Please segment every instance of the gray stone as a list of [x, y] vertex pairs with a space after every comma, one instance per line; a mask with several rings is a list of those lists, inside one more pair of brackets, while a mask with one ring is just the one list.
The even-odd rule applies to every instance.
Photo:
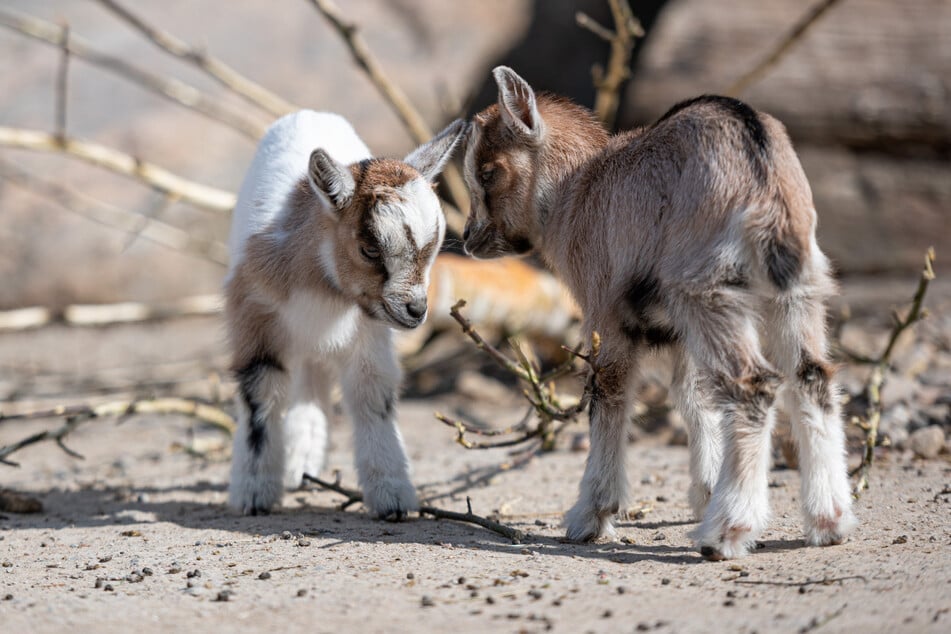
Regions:
[[936, 457], [944, 448], [945, 444], [945, 431], [936, 425], [932, 425], [918, 430], [911, 434], [909, 445], [912, 450], [919, 457], [928, 459]]

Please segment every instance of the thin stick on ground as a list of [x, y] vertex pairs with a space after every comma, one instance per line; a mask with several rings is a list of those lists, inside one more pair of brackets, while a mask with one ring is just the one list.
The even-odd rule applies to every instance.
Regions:
[[894, 326], [884, 350], [876, 360], [865, 388], [869, 403], [865, 420], [860, 423], [866, 433], [862, 462], [850, 475], [859, 476], [852, 493], [857, 497], [869, 486], [869, 474], [874, 462], [874, 450], [878, 441], [878, 431], [883, 409], [882, 393], [891, 356], [899, 336], [907, 329], [927, 316], [927, 311], [922, 306], [929, 284], [935, 277], [933, 266], [935, 255], [933, 248], [929, 248], [925, 256], [925, 262], [909, 313], [902, 319], [896, 312]]
[[[421, 505], [419, 511], [421, 516], [428, 515], [436, 519], [444, 519], [475, 524], [506, 537], [514, 543], [521, 543], [525, 536], [523, 532], [487, 518], [473, 513], [470, 500], [467, 496], [467, 512], [461, 513], [447, 510], [427, 505]], [[347, 499], [339, 508], [343, 510], [355, 503], [362, 501], [363, 497], [360, 491], [342, 486], [339, 482], [329, 482], [308, 474], [304, 474], [302, 479], [316, 484], [322, 488], [345, 495]]]
[[158, 166], [112, 148], [95, 143], [68, 137], [59, 138], [56, 134], [35, 130], [0, 126], [0, 146], [19, 149], [63, 154], [136, 180], [166, 195], [175, 197], [194, 206], [218, 212], [230, 212], [236, 201], [236, 194], [182, 178]]
[[[131, 82], [205, 116], [234, 130], [255, 141], [263, 135], [266, 128], [263, 122], [223, 105], [221, 98], [216, 98], [183, 81], [146, 70], [124, 59], [106, 54], [97, 50], [83, 38], [71, 31], [66, 46], [71, 55], [118, 75]], [[6, 9], [0, 9], [0, 25], [41, 42], [58, 47], [63, 47], [63, 27], [28, 15]]]
[[646, 34], [638, 19], [634, 16], [627, 0], [608, 0], [615, 27], [612, 31], [596, 22], [593, 18], [582, 12], [576, 13], [576, 21], [579, 26], [593, 33], [610, 44], [611, 50], [606, 69], [598, 64], [592, 70], [594, 84], [597, 92], [594, 110], [599, 119], [607, 128], [613, 129], [620, 102], [620, 91], [624, 84], [630, 77], [630, 64], [631, 56], [636, 40]]
[[[403, 90], [386, 75], [379, 61], [369, 48], [359, 31], [359, 27], [348, 19], [337, 5], [330, 0], [308, 0], [334, 28], [346, 44], [356, 64], [360, 67], [397, 115], [414, 141], [419, 144], [427, 142], [432, 136], [432, 131], [420, 113]], [[446, 185], [455, 208], [447, 207], [447, 224], [452, 231], [461, 237], [469, 203], [468, 190], [458, 169], [451, 163], [445, 167], [442, 177]]]
[[141, 33], [154, 44], [166, 52], [195, 66], [227, 88], [250, 103], [276, 117], [301, 109], [300, 108], [243, 75], [206, 51], [189, 44], [170, 33], [156, 27], [114, 0], [97, 0], [100, 4]]
[[799, 20], [792, 27], [776, 45], [756, 65], [735, 81], [724, 93], [729, 96], [738, 97], [753, 84], [757, 82], [787, 54], [803, 37], [810, 28], [830, 9], [840, 0], [820, 0]]
[[74, 457], [83, 458], [80, 454], [66, 447], [64, 443], [66, 437], [76, 429], [80, 424], [93, 419], [112, 417], [122, 418], [138, 414], [176, 414], [185, 415], [212, 425], [230, 434], [234, 433], [235, 423], [231, 416], [218, 407], [195, 399], [177, 398], [157, 398], [149, 399], [115, 401], [94, 405], [83, 404], [58, 406], [53, 408], [8, 415], [0, 414], [0, 424], [12, 421], [23, 421], [59, 418], [65, 418], [65, 422], [58, 428], [37, 433], [0, 448], [0, 463], [10, 466], [20, 466], [7, 458], [26, 447], [44, 442], [53, 441], [65, 452]]

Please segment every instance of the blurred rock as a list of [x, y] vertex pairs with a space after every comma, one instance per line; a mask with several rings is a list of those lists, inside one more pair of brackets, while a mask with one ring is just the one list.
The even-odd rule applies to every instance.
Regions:
[[928, 459], [936, 457], [944, 448], [945, 444], [945, 433], [941, 428], [935, 425], [930, 425], [912, 433], [909, 440], [909, 446], [916, 455], [922, 458]]

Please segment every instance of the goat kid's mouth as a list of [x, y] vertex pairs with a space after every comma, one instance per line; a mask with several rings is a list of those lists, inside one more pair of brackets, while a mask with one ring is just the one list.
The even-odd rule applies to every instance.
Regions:
[[500, 257], [526, 254], [534, 248], [529, 239], [521, 238], [510, 240], [503, 236], [489, 232], [483, 232], [478, 234], [471, 235], [464, 243], [464, 250], [468, 256], [478, 259], [492, 259]]

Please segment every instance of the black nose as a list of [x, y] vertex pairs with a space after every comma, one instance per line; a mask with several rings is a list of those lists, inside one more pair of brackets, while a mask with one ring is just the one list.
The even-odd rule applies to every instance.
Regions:
[[425, 315], [427, 308], [427, 302], [425, 298], [420, 298], [407, 303], [406, 306], [407, 313], [412, 317], [418, 319]]
[[470, 235], [470, 229], [468, 225], [464, 228], [463, 236], [462, 236], [464, 241], [467, 241]]

